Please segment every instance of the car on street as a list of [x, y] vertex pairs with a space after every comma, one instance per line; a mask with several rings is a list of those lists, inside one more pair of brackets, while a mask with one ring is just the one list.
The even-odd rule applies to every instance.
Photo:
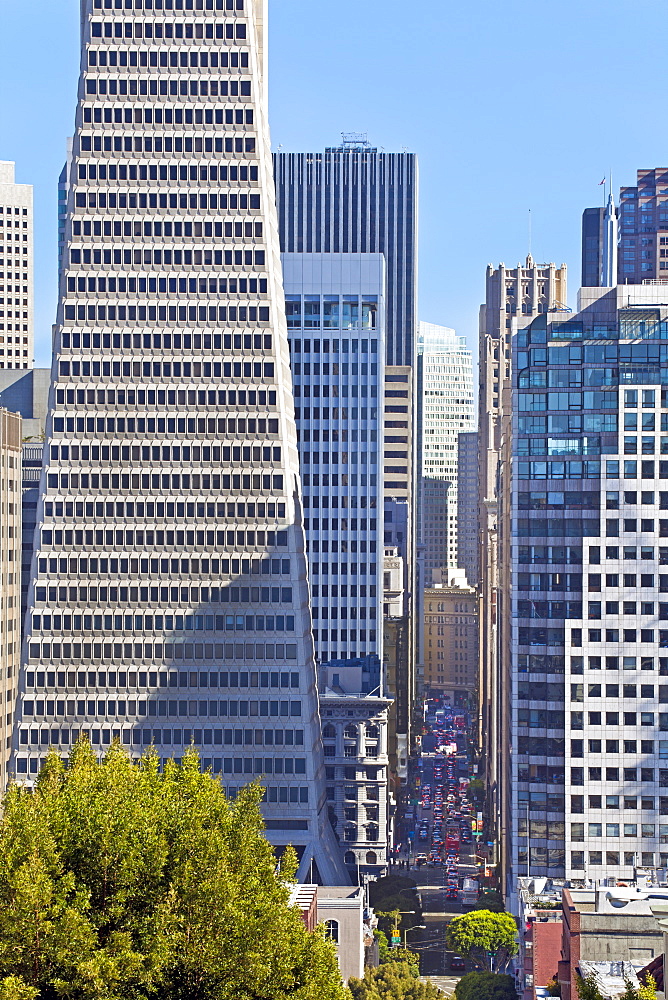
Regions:
[[466, 971], [466, 964], [464, 959], [460, 956], [452, 955], [449, 960], [449, 967], [450, 971]]

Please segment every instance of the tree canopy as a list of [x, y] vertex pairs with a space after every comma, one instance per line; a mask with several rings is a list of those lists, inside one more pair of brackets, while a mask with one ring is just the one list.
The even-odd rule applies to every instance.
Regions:
[[369, 882], [369, 903], [379, 918], [379, 926], [387, 935], [395, 925], [394, 911], [399, 911], [398, 922], [403, 930], [422, 923], [422, 908], [420, 896], [417, 890], [415, 881], [411, 878], [394, 874]]
[[514, 981], [511, 976], [482, 971], [483, 972], [468, 972], [457, 984], [455, 990], [455, 1000], [518, 1000]]
[[387, 962], [374, 969], [367, 968], [363, 979], [350, 979], [348, 984], [353, 1000], [439, 1000], [443, 995], [433, 984], [421, 982], [418, 977], [418, 973], [411, 963], [399, 962]]
[[[656, 983], [652, 976], [648, 975], [645, 982], [640, 982], [637, 987], [627, 980], [625, 986], [624, 993], [620, 995], [620, 1000], [656, 1000]], [[576, 987], [580, 1000], [604, 1000], [595, 976], [593, 974], [585, 978], [578, 976], [576, 980]]]
[[494, 913], [488, 910], [478, 910], [454, 917], [449, 924], [447, 930], [447, 941], [449, 949], [469, 956], [481, 966], [485, 966], [495, 961], [503, 963], [509, 957], [517, 953], [517, 927], [514, 918], [506, 913]]
[[136, 764], [118, 744], [111, 747], [101, 764], [86, 741], [74, 746], [67, 765], [55, 754], [47, 758], [34, 792], [14, 786], [6, 793], [0, 831], [0, 999], [5, 1000], [146, 1000], [343, 1000], [348, 995], [341, 982], [334, 947], [321, 932], [308, 933], [298, 910], [289, 906], [289, 887], [297, 869], [294, 851], [285, 852], [280, 872], [271, 846], [262, 833], [261, 788], [252, 785], [228, 802], [220, 785], [210, 774], [201, 774], [196, 750], [187, 751], [180, 766], [170, 761], [160, 774], [158, 758], [150, 751]]
[[503, 897], [497, 890], [487, 890], [483, 894], [472, 907], [472, 910], [489, 910], [490, 912], [497, 913], [505, 912], [505, 905]]

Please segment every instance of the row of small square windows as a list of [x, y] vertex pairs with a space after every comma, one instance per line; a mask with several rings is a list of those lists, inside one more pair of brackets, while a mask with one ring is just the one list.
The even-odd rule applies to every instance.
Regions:
[[[200, 662], [238, 661], [244, 663], [254, 659], [267, 667], [269, 661], [297, 661], [297, 643], [282, 642], [262, 643], [238, 643], [158, 642], [154, 643], [134, 642], [60, 642], [30, 643], [30, 658], [42, 663], [52, 661], [71, 661], [72, 665], [81, 664], [82, 654], [85, 661], [96, 660], [107, 660], [111, 663], [146, 664], [155, 660], [158, 667], [181, 662], [185, 665]], [[251, 688], [253, 684], [252, 678], [259, 674], [251, 674]]]
[[215, 24], [211, 23], [175, 22], [157, 23], [134, 21], [93, 22], [91, 24], [91, 38], [96, 39], [100, 38], [151, 39], [155, 35], [156, 39], [168, 38], [191, 39], [245, 40], [247, 36], [247, 27], [245, 23], [236, 23]]
[[[231, 671], [143, 671], [67, 671], [39, 670], [26, 672], [26, 684], [28, 688], [78, 688], [82, 689], [109, 688], [199, 688], [203, 689], [218, 688], [254, 688], [299, 689], [299, 673], [283, 671]], [[296, 735], [297, 745], [302, 745], [303, 739]], [[287, 742], [292, 745], [292, 734]]]
[[[220, 108], [209, 109], [203, 114], [201, 109], [197, 109], [193, 120], [192, 110], [184, 114], [182, 109], [164, 108], [148, 108], [132, 106], [123, 108], [84, 108], [83, 123], [128, 124], [205, 124], [254, 125], [254, 111], [250, 109], [241, 109], [237, 110]], [[197, 95], [199, 91], [198, 83], [191, 81], [190, 85], [185, 81], [181, 83], [180, 96], [186, 96], [189, 88], [191, 96]], [[177, 90], [175, 85], [170, 92], [176, 96]]]
[[207, 10], [244, 11], [244, 0], [93, 0], [93, 10], [100, 10], [121, 9], [130, 10], [163, 11], [181, 10], [190, 11]]
[[[172, 60], [176, 56], [176, 52], [169, 54], [165, 51], [146, 51], [126, 50], [90, 49], [88, 55], [88, 63], [90, 67], [124, 67], [137, 68], [176, 65]], [[208, 50], [195, 49], [190, 52], [190, 65], [203, 67], [243, 69], [249, 66], [248, 52]], [[132, 94], [132, 86], [136, 84], [136, 80], [129, 79]]]
[[28, 212], [27, 208], [21, 208], [9, 206], [6, 207], [0, 206], [0, 214], [12, 215], [13, 214], [17, 216], [27, 216]]
[[[67, 280], [68, 291], [111, 293], [130, 291], [137, 292], [137, 280], [139, 292], [162, 293], [218, 294], [238, 293], [245, 294], [267, 294], [267, 279], [245, 278], [210, 278], [180, 277], [158, 278], [154, 277], [134, 279], [130, 278], [126, 286], [126, 278], [117, 278], [95, 277], [78, 277], [70, 276]], [[150, 334], [145, 334], [143, 347], [150, 346]], [[265, 334], [265, 346], [270, 347], [266, 342], [267, 336]], [[135, 346], [142, 346], [140, 341]], [[149, 343], [145, 342], [148, 336]], [[159, 341], [156, 346], [161, 346]]]
[[[98, 604], [117, 603], [148, 604], [164, 603], [197, 605], [238, 604], [250, 604], [291, 603], [293, 599], [293, 587], [223, 587], [193, 586], [131, 587], [121, 586], [59, 587], [46, 585], [36, 587], [36, 603], [46, 602], [47, 598], [53, 603], [58, 600], [72, 604]], [[151, 563], [151, 571], [158, 575], [159, 563]], [[112, 508], [125, 505], [106, 504]]]
[[284, 717], [300, 718], [302, 714], [302, 701], [247, 701], [190, 701], [184, 700], [162, 701], [133, 701], [87, 702], [36, 700], [23, 700], [23, 716], [102, 715], [123, 717], [128, 716], [165, 716], [188, 717], [207, 716], [212, 719], [223, 718], [255, 718], [259, 719]]
[[[239, 96], [239, 89], [242, 96], [251, 96], [251, 85], [249, 81], [233, 81], [228, 84], [227, 80], [211, 80], [203, 81], [198, 78], [185, 78], [180, 75], [180, 79], [152, 79], [148, 81], [143, 79], [139, 81], [139, 96], [165, 96], [169, 95], [196, 96]], [[128, 92], [128, 80], [123, 80], [89, 78], [86, 82], [86, 95], [126, 96]], [[130, 80], [129, 95], [137, 95], [137, 81]], [[127, 115], [131, 108], [126, 110], [126, 121], [132, 121]], [[145, 118], [149, 124], [153, 119]], [[223, 120], [216, 118], [218, 124]], [[83, 120], [90, 121], [90, 117]]]
[[[258, 166], [207, 164], [197, 162], [189, 164], [164, 164], [159, 165], [109, 162], [102, 164], [96, 164], [89, 161], [79, 164], [78, 177], [83, 180], [168, 180], [168, 171], [170, 180], [214, 181], [249, 181], [257, 181], [259, 176]], [[250, 208], [259, 208], [259, 205], [251, 204]], [[242, 203], [239, 207], [248, 207]]]
[[[122, 152], [163, 152], [179, 152], [255, 153], [255, 138], [212, 138], [172, 136], [162, 137], [142, 134], [136, 135], [115, 136], [105, 135], [82, 135], [81, 140], [81, 150], [85, 152]], [[196, 125], [202, 122], [202, 110], [197, 108], [194, 114]], [[101, 109], [96, 108], [94, 117], [99, 114], [101, 123]], [[186, 111], [186, 124], [188, 124], [188, 117], [190, 112]]]

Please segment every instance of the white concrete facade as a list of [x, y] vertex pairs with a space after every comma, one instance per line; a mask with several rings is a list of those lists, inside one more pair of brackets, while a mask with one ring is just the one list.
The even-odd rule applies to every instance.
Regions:
[[332, 742], [324, 740], [328, 802], [342, 830], [344, 808], [351, 812], [351, 802], [344, 799], [344, 788], [356, 787], [356, 797], [363, 804], [368, 792], [374, 796], [367, 812], [375, 816], [374, 822], [355, 824], [356, 838], [351, 838], [352, 825], [348, 823], [342, 852], [355, 852], [355, 863], [347, 865], [356, 880], [358, 864], [376, 875], [386, 867], [387, 827], [387, 706], [375, 703], [382, 690], [382, 555], [383, 531], [382, 478], [382, 396], [385, 344], [385, 262], [382, 254], [284, 253], [282, 257], [304, 509], [304, 525], [309, 565], [314, 640], [320, 676], [321, 708], [326, 733], [343, 711], [338, 695], [345, 695], [344, 719], [354, 706], [369, 720], [369, 694], [375, 729], [382, 729], [385, 748], [359, 741], [357, 757], [351, 757], [351, 742], [331, 759]]
[[0, 160], [0, 369], [17, 369], [26, 370], [33, 367], [34, 359], [34, 289], [33, 266], [33, 190], [32, 185], [15, 183], [15, 163]]
[[470, 432], [475, 427], [472, 357], [464, 338], [457, 337], [454, 330], [433, 324], [420, 322], [418, 341], [418, 390], [420, 459], [419, 466], [420, 526], [419, 531], [423, 554], [425, 585], [447, 582], [441, 574], [458, 567], [458, 438], [460, 433]]
[[82, 61], [47, 429], [48, 458], [42, 476], [13, 764], [18, 776], [33, 780], [48, 745], [66, 750], [83, 733], [100, 752], [116, 737], [136, 754], [151, 743], [162, 758], [179, 757], [192, 741], [231, 796], [255, 777], [266, 782], [265, 823], [272, 843], [296, 845], [304, 872], [313, 867], [324, 882], [346, 880], [327, 814], [320, 721], [308, 590], [296, 435], [266, 107], [265, 3], [261, 0], [136, 0], [132, 11], [106, 0], [82, 2]]
[[385, 264], [382, 254], [282, 254], [295, 404], [295, 413], [302, 477], [304, 524], [309, 562], [316, 655], [320, 663], [375, 656], [382, 660], [382, 543], [383, 537], [382, 462], [385, 295]]

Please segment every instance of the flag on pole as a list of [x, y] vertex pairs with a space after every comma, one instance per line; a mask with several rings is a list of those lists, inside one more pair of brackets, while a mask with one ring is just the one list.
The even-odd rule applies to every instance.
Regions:
[[599, 186], [604, 185], [606, 182], [606, 178], [604, 177], [600, 183], [599, 181]]

